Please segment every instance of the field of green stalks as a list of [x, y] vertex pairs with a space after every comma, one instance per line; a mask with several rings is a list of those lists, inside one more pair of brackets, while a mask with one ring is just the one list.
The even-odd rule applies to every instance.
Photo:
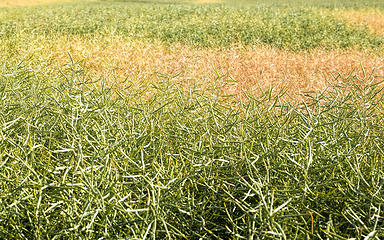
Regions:
[[[319, 2], [310, 1], [303, 5], [299, 0], [288, 2], [245, 1], [241, 3], [199, 4], [190, 1], [126, 2], [85, 2], [37, 6], [0, 8], [0, 239], [367, 239], [384, 239], [384, 111], [383, 76], [365, 70], [364, 66], [347, 76], [334, 75], [326, 89], [293, 95], [281, 88], [260, 88], [257, 93], [245, 88], [241, 95], [227, 94], [226, 90], [236, 83], [219, 71], [215, 72], [210, 86], [204, 85], [204, 79], [181, 83], [176, 75], [154, 74], [150, 80], [139, 81], [135, 75], [111, 84], [109, 72], [100, 77], [89, 75], [83, 65], [67, 53], [69, 63], [57, 69], [35, 55], [21, 54], [20, 48], [28, 49], [29, 42], [38, 41], [43, 45], [60, 37], [94, 39], [119, 36], [130, 41], [162, 42], [166, 46], [181, 43], [193, 48], [225, 48], [234, 45], [266, 45], [290, 51], [309, 51], [314, 48], [334, 49], [355, 48], [365, 51], [383, 50], [384, 36], [372, 33], [365, 26], [345, 23], [334, 15], [334, 8], [384, 10], [382, 1]], [[362, 71], [363, 76], [354, 73]]]
[[[196, 47], [223, 47], [238, 44], [246, 45], [253, 44], [269, 44], [275, 47], [296, 50], [310, 49], [315, 47], [334, 48], [345, 48], [354, 46], [371, 48], [383, 46], [384, 36], [379, 36], [369, 33], [365, 26], [349, 25], [336, 18], [332, 12], [326, 8], [314, 7], [295, 7], [253, 4], [234, 5], [228, 4], [197, 5], [191, 4], [175, 4], [135, 3], [126, 5], [94, 3], [85, 5], [70, 5], [59, 7], [44, 6], [13, 9], [4, 9], [0, 14], [0, 37], [9, 45], [20, 43], [20, 39], [45, 36], [52, 38], [60, 36], [80, 36], [86, 38], [100, 38], [112, 36], [121, 36], [134, 40], [144, 40], [148, 41], [159, 40], [167, 44], [180, 43]], [[380, 9], [384, 9], [383, 2]]]

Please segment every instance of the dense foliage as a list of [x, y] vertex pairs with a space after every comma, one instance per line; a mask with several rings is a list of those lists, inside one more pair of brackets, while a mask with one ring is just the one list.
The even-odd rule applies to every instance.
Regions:
[[290, 101], [283, 101], [284, 93], [274, 93], [271, 89], [260, 95], [247, 94], [244, 102], [232, 96], [220, 96], [220, 87], [225, 88], [225, 82], [218, 82], [218, 86], [204, 91], [195, 85], [179, 87], [169, 78], [160, 77], [150, 85], [132, 85], [128, 80], [117, 88], [107, 87], [101, 78], [98, 83], [86, 78], [73, 66], [53, 81], [20, 66], [3, 70], [0, 83], [0, 227], [0, 237], [6, 239], [63, 239], [76, 236], [83, 238], [148, 238], [193, 239], [202, 238], [243, 239], [285, 239], [304, 238], [335, 239], [384, 237], [384, 226], [382, 210], [384, 199], [382, 187], [384, 183], [384, 116], [382, 84], [367, 83], [373, 76], [361, 80], [352, 74], [348, 79], [337, 78], [327, 91], [307, 95], [305, 101], [295, 104]]
[[91, 38], [118, 35], [133, 39], [152, 41], [156, 39], [166, 43], [183, 43], [191, 46], [206, 47], [214, 47], [229, 46], [233, 44], [269, 44], [276, 47], [297, 50], [308, 49], [316, 47], [334, 48], [363, 47], [373, 48], [382, 46], [384, 37], [372, 34], [363, 27], [352, 24], [348, 25], [336, 17], [328, 9], [317, 7], [280, 7], [261, 5], [225, 5], [221, 4], [205, 5], [179, 4], [111, 4], [107, 5], [103, 4], [83, 5], [72, 5], [7, 9], [3, 9], [0, 13], [0, 39], [6, 41], [24, 36], [32, 37], [39, 35], [53, 36], [73, 35]]
[[[258, 0], [242, 5], [219, 4], [193, 5], [187, 0], [181, 4], [166, 0], [143, 3], [124, 3], [102, 2], [0, 9], [0, 239], [261, 239], [384, 239], [383, 205], [384, 201], [384, 125], [383, 76], [365, 73], [363, 80], [352, 73], [347, 77], [338, 76], [331, 80], [327, 90], [305, 94], [295, 102], [284, 91], [262, 88], [259, 93], [247, 91], [241, 96], [224, 96], [228, 84], [219, 73], [209, 82], [215, 82], [215, 86], [199, 85], [204, 79], [191, 79], [190, 83], [183, 82], [176, 76], [155, 75], [145, 80], [132, 76], [112, 86], [107, 77], [93, 77], [71, 60], [70, 64], [56, 68], [35, 49], [30, 53], [19, 54], [20, 45], [26, 50], [30, 41], [37, 41], [46, 46], [53, 46], [41, 41], [58, 40], [61, 36], [93, 39], [120, 36], [129, 40], [160, 41], [165, 44], [181, 43], [194, 47], [206, 48], [239, 45], [267, 44], [278, 48], [299, 51], [315, 48], [341, 48], [382, 49], [384, 37], [369, 32], [364, 26], [344, 22], [329, 10], [338, 5], [331, 0], [291, 1], [273, 0], [266, 6]], [[347, 7], [384, 7], [381, 1], [370, 1], [370, 5], [353, 0]]]

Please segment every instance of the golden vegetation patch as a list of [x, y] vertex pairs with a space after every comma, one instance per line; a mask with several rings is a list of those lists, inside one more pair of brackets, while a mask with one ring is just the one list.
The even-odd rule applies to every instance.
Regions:
[[384, 35], [384, 12], [377, 9], [354, 10], [342, 10], [336, 9], [335, 12], [335, 16], [345, 21], [350, 24], [357, 24], [361, 26], [365, 26], [373, 33], [380, 35]]
[[8, 7], [23, 6], [42, 5], [52, 4], [67, 3], [71, 2], [72, 3], [76, 3], [88, 1], [90, 0], [0, 0], [0, 7]]
[[356, 73], [363, 77], [361, 66], [365, 66], [365, 70], [368, 75], [375, 69], [375, 75], [384, 76], [383, 65], [383, 60], [374, 52], [354, 50], [329, 50], [317, 49], [307, 52], [297, 52], [275, 49], [267, 46], [237, 47], [222, 49], [198, 50], [181, 45], [165, 46], [160, 43], [147, 43], [126, 40], [119, 38], [107, 38], [95, 40], [75, 39], [64, 38], [51, 41], [37, 40], [29, 45], [28, 49], [19, 48], [18, 52], [21, 56], [27, 54], [45, 61], [50, 68], [63, 68], [70, 60], [68, 52], [75, 61], [85, 64], [86, 72], [99, 76], [111, 75], [110, 81], [120, 81], [128, 77], [133, 81], [146, 81], [162, 74], [169, 76], [177, 76], [178, 81], [185, 82], [201, 80], [208, 84], [217, 81], [215, 70], [221, 77], [226, 75], [226, 80], [235, 80], [236, 84], [229, 91], [239, 93], [243, 88], [255, 89], [259, 86], [264, 87], [272, 86], [279, 87], [288, 87], [289, 91], [298, 93], [303, 91], [320, 90], [326, 87], [327, 83], [325, 77], [331, 79], [339, 74], [345, 76], [355, 69]]

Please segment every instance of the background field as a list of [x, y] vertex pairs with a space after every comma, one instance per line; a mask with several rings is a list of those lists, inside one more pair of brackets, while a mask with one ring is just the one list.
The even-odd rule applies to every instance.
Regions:
[[258, 1], [122, 1], [1, 1], [0, 9], [0, 238], [7, 239], [326, 239], [380, 239], [384, 237], [383, 202], [384, 167], [383, 104], [384, 3], [380, 1]]
[[[339, 7], [320, 7], [315, 4], [332, 6], [331, 2], [314, 3], [308, 2], [314, 6], [283, 5], [279, 4], [205, 5], [183, 4], [136, 3], [109, 3], [98, 2], [49, 6], [36, 6], [20, 8], [5, 8], [0, 14], [2, 43], [1, 50], [10, 59], [35, 57], [41, 62], [54, 68], [62, 66], [68, 62], [68, 50], [76, 61], [86, 63], [87, 72], [101, 75], [112, 71], [115, 79], [122, 80], [129, 76], [140, 75], [140, 79], [148, 79], [155, 71], [167, 74], [177, 74], [182, 72], [184, 77], [205, 78], [213, 71], [212, 66], [225, 69], [239, 83], [230, 91], [239, 94], [244, 87], [254, 87], [256, 82], [265, 88], [271, 85], [288, 87], [294, 92], [324, 89], [326, 85], [324, 74], [331, 79], [331, 73], [346, 75], [361, 64], [369, 71], [382, 64], [381, 56], [383, 47], [384, 21], [381, 5], [377, 2], [361, 3], [347, 1]], [[375, 74], [383, 75], [382, 69], [378, 69]]]

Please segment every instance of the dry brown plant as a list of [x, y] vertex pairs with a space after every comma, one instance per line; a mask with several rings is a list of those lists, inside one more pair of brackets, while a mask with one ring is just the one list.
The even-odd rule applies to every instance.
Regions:
[[[97, 77], [111, 75], [110, 81], [118, 82], [128, 78], [132, 81], [141, 82], [139, 81], [153, 80], [162, 74], [170, 77], [174, 76], [180, 84], [198, 80], [209, 85], [219, 81], [235, 81], [235, 84], [227, 89], [232, 93], [238, 93], [245, 89], [256, 90], [260, 85], [263, 89], [272, 86], [279, 88], [286, 87], [291, 92], [296, 93], [324, 89], [327, 85], [325, 78], [331, 79], [339, 74], [346, 76], [354, 70], [356, 74], [363, 78], [362, 65], [368, 74], [375, 70], [375, 75], [384, 76], [383, 61], [374, 51], [365, 51], [356, 49], [336, 50], [315, 49], [307, 52], [294, 52], [286, 50], [281, 50], [262, 45], [245, 47], [235, 46], [231, 48], [209, 49], [196, 49], [180, 44], [166, 46], [158, 42], [150, 43], [129, 40], [117, 37], [88, 40], [80, 38], [66, 38], [62, 37], [52, 41], [37, 40], [29, 44], [28, 48], [18, 50], [20, 55], [27, 54], [37, 57], [47, 63], [47, 67], [54, 68], [63, 68], [66, 63], [70, 62], [68, 52], [76, 62], [85, 63], [86, 72]], [[217, 79], [218, 75], [224, 78]]]
[[384, 12], [379, 10], [380, 9], [371, 9], [349, 10], [344, 10], [336, 9], [334, 14], [338, 19], [343, 20], [347, 23], [352, 24], [357, 24], [361, 26], [366, 26], [368, 30], [372, 33], [380, 35], [384, 35]]

